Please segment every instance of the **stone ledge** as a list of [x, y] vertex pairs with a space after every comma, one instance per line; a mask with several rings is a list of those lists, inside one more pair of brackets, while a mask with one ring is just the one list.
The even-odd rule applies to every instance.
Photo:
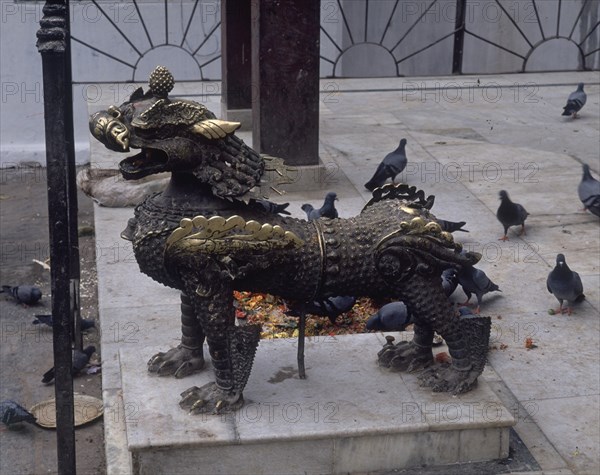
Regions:
[[213, 380], [212, 368], [191, 377], [179, 380], [148, 375], [145, 362], [161, 348], [121, 349], [120, 354], [124, 404], [137, 410], [126, 418], [128, 448], [132, 454], [135, 473], [344, 473], [496, 459], [508, 456], [509, 429], [514, 423], [513, 417], [481, 377], [477, 389], [459, 396], [438, 393], [419, 387], [416, 376], [389, 372], [376, 366], [375, 355], [384, 340], [381, 333], [306, 339], [307, 380], [298, 380], [296, 364], [296, 340], [288, 339], [261, 342], [250, 379], [245, 391], [246, 404], [236, 414], [188, 416], [178, 405], [181, 392], [191, 386], [200, 386]]

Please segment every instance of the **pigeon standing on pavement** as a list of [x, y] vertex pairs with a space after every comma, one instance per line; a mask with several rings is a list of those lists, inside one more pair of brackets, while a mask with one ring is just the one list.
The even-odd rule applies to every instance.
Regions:
[[291, 213], [285, 209], [289, 206], [289, 203], [280, 204], [276, 203], [266, 200], [262, 199], [256, 200], [252, 199], [249, 203], [254, 203], [264, 210], [264, 211], [268, 213], [275, 214], [290, 215]]
[[14, 286], [16, 287], [8, 286], [2, 286], [2, 290], [0, 291], [8, 294], [11, 296], [19, 303], [30, 305], [32, 305], [38, 302], [42, 296], [41, 290], [37, 287], [29, 285]]
[[312, 205], [307, 203], [302, 205], [301, 208], [307, 215], [308, 221], [312, 221], [318, 219], [322, 217], [333, 219], [338, 218], [338, 213], [335, 207], [335, 202], [337, 199], [337, 194], [334, 192], [328, 192], [324, 199], [324, 203], [322, 207], [318, 209], [314, 208]]
[[454, 222], [441, 219], [436, 219], [436, 221], [440, 226], [443, 231], [452, 233], [456, 231], [469, 232], [468, 230], [461, 228], [467, 223], [463, 221], [459, 222]]
[[458, 285], [458, 281], [457, 270], [451, 267], [444, 270], [441, 276], [442, 284], [443, 289], [446, 297], [450, 297], [450, 295], [454, 292]]
[[400, 301], [389, 303], [381, 307], [377, 313], [370, 317], [366, 324], [366, 329], [372, 331], [404, 331], [406, 327], [411, 321], [406, 305]]
[[[547, 280], [547, 290], [556, 297], [560, 305], [556, 312], [561, 314], [565, 312], [571, 316], [573, 303], [579, 302], [585, 298], [583, 292], [583, 285], [580, 277], [578, 273], [570, 269], [566, 263], [564, 254], [558, 254], [556, 258], [556, 265], [553, 270], [549, 273]], [[567, 308], [563, 310], [563, 301], [567, 300]]]
[[393, 183], [396, 176], [404, 170], [407, 164], [407, 159], [405, 149], [407, 141], [403, 138], [400, 142], [398, 148], [392, 152], [386, 155], [376, 170], [372, 178], [364, 185], [369, 191], [373, 191], [374, 189], [383, 185], [388, 178], [391, 178]]
[[584, 91], [584, 83], [579, 83], [576, 91], [572, 92], [567, 99], [567, 103], [561, 116], [572, 116], [573, 118], [577, 118], [577, 112], [579, 112], [585, 104], [587, 99], [587, 95]]
[[[73, 350], [72, 361], [72, 372], [73, 376], [77, 375], [88, 363], [92, 354], [97, 350], [94, 346], [87, 346], [83, 351], [77, 350]], [[47, 384], [53, 381], [55, 376], [55, 368], [53, 367], [45, 373], [44, 373], [43, 377], [42, 382]]]
[[23, 422], [27, 422], [32, 424], [36, 423], [36, 417], [27, 410], [13, 400], [5, 400], [0, 403], [0, 417], [5, 426], [10, 427], [15, 424]]
[[328, 317], [332, 324], [335, 324], [337, 319], [340, 315], [349, 311], [352, 309], [356, 302], [356, 298], [351, 296], [335, 296], [320, 300], [301, 304], [301, 308], [294, 307], [289, 311], [290, 315], [298, 316], [302, 310], [306, 313], [314, 315], [324, 316]]
[[[35, 325], [42, 324], [52, 327], [53, 325], [53, 319], [52, 315], [34, 315], [35, 320], [31, 323]], [[95, 321], [91, 319], [81, 319], [80, 327], [81, 331], [85, 331], [91, 328], [95, 327]]]
[[578, 194], [579, 198], [583, 204], [585, 209], [589, 210], [593, 214], [600, 217], [600, 182], [592, 176], [588, 164], [583, 164], [583, 176], [578, 188]]
[[498, 239], [504, 241], [510, 240], [507, 235], [508, 230], [511, 226], [520, 225], [522, 226], [519, 236], [525, 234], [525, 220], [529, 214], [522, 205], [512, 202], [509, 197], [507, 192], [504, 189], [499, 192], [501, 203], [497, 211], [497, 219], [500, 221], [504, 228], [504, 236]]
[[461, 268], [458, 272], [458, 280], [467, 298], [467, 300], [460, 305], [466, 305], [469, 301], [473, 293], [477, 296], [477, 306], [474, 312], [475, 314], [479, 314], [483, 295], [490, 292], [496, 291], [500, 291], [498, 285], [494, 284], [483, 271], [472, 266], [466, 265]]

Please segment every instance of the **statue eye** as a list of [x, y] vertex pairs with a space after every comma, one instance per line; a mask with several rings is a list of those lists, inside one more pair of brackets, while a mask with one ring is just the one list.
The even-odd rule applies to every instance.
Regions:
[[122, 113], [118, 108], [113, 105], [111, 105], [108, 109], [108, 113], [114, 118], [116, 119], [120, 119], [122, 115]]

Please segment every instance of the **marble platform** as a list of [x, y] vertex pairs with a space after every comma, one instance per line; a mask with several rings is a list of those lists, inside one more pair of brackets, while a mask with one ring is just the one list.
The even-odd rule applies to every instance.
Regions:
[[298, 379], [296, 363], [297, 341], [293, 339], [261, 341], [251, 376], [245, 391], [245, 405], [235, 413], [216, 415], [191, 415], [178, 407], [180, 393], [192, 386], [200, 386], [214, 380], [210, 364], [204, 372], [182, 379], [158, 377], [147, 372], [146, 361], [162, 347], [122, 348], [119, 353], [124, 407], [128, 409], [125, 420], [128, 448], [132, 455], [134, 474], [234, 474], [239, 475], [276, 474], [328, 474], [362, 472], [505, 458], [508, 454], [509, 429], [516, 421], [482, 377], [476, 390], [460, 396], [436, 393], [419, 386], [416, 376], [390, 372], [377, 366], [376, 354], [386, 340], [381, 333], [307, 339], [306, 346], [307, 380]]

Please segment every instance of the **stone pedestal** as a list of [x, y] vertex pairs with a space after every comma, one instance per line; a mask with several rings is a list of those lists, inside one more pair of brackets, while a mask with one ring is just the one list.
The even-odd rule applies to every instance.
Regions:
[[214, 378], [210, 364], [204, 372], [181, 380], [152, 376], [146, 372], [146, 361], [156, 352], [166, 348], [121, 348], [120, 359], [128, 447], [132, 454], [134, 473], [145, 474], [177, 473], [182, 474], [261, 474], [350, 473], [503, 458], [508, 456], [509, 431], [515, 420], [482, 378], [474, 391], [457, 397], [438, 393], [419, 387], [416, 376], [389, 372], [378, 367], [375, 361], [377, 352], [385, 340], [382, 334], [308, 338], [306, 346], [307, 380], [298, 379], [296, 363], [297, 340], [293, 339], [261, 341], [249, 382], [244, 393], [246, 403], [237, 413], [223, 415], [190, 415], [178, 407], [181, 392], [194, 385], [201, 386]]

